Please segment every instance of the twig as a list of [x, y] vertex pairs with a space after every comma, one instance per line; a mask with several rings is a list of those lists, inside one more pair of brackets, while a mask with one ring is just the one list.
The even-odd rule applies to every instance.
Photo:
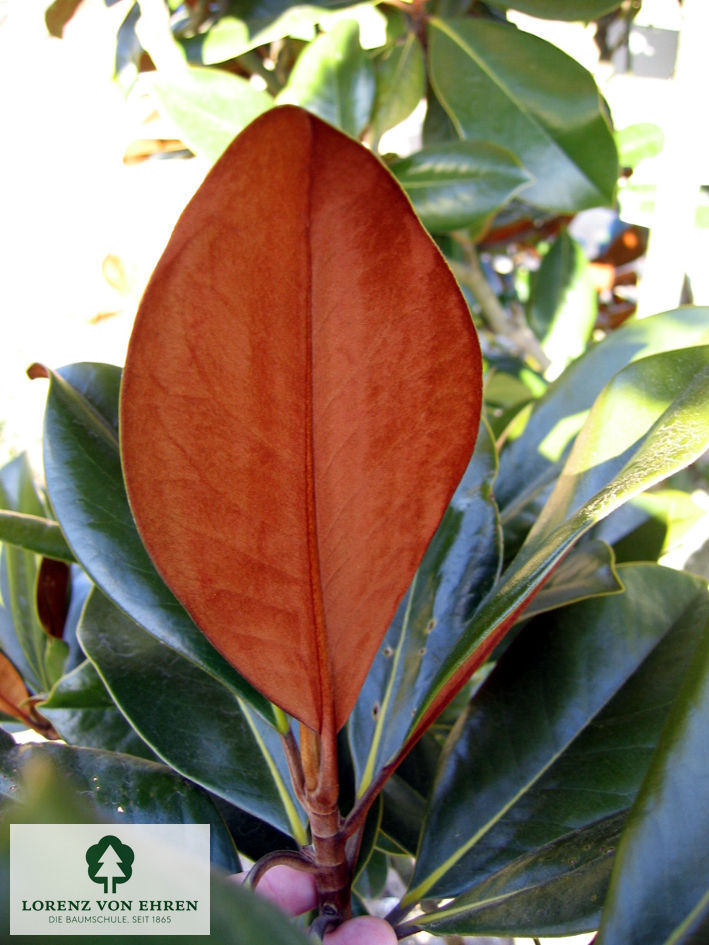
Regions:
[[257, 861], [247, 875], [244, 884], [250, 887], [254, 887], [268, 870], [278, 865], [287, 865], [297, 870], [314, 874], [319, 869], [307, 852], [299, 851], [273, 851]]
[[544, 369], [549, 366], [549, 360], [535, 336], [526, 324], [511, 317], [501, 303], [489, 283], [483, 271], [475, 246], [463, 233], [452, 233], [452, 237], [463, 250], [465, 257], [465, 265], [451, 262], [451, 268], [458, 281], [468, 286], [475, 296], [479, 304], [483, 318], [492, 331], [508, 339], [521, 355], [531, 357], [540, 368]]

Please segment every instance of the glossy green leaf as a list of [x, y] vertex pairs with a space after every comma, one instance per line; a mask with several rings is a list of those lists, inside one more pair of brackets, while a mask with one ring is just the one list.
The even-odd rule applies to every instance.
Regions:
[[703, 453], [709, 441], [709, 345], [656, 354], [632, 363], [614, 377], [597, 399], [573, 446], [562, 473], [528, 539], [528, 545], [536, 545], [547, 535], [582, 512], [583, 519], [600, 519], [627, 500], [665, 478], [669, 473], [683, 468]]
[[553, 492], [522, 547], [493, 590], [486, 597], [442, 663], [412, 724], [409, 741], [425, 730], [475, 670], [485, 660], [538, 589], [543, 585], [566, 553], [591, 526], [630, 499], [697, 459], [709, 445], [709, 412], [705, 409], [709, 394], [709, 346], [666, 352], [632, 363], [614, 378], [597, 400], [577, 440]]
[[621, 5], [621, 0], [487, 0], [491, 6], [506, 9], [517, 10], [536, 17], [556, 20], [577, 21], [587, 22], [597, 18], [615, 9]]
[[104, 595], [94, 590], [85, 608], [79, 632], [81, 644], [113, 699], [140, 737], [170, 766], [193, 781], [296, 838], [301, 843], [305, 842], [303, 815], [293, 795], [279, 735], [228, 688], [180, 653], [164, 645], [114, 606]]
[[652, 942], [661, 945], [699, 945], [706, 941], [709, 928], [709, 848], [706, 841], [709, 834], [709, 755], [707, 751], [707, 721], [709, 717], [709, 624], [699, 642], [644, 783], [633, 808], [618, 853], [597, 941], [599, 945], [636, 945]]
[[87, 659], [60, 679], [40, 708], [42, 715], [50, 720], [66, 743], [84, 747], [98, 748], [155, 760], [155, 755], [131, 727], [112, 701], [94, 667]]
[[378, 856], [375, 844], [381, 826], [382, 806], [381, 796], [375, 802], [368, 814], [361, 835], [360, 847], [353, 873], [353, 886], [358, 894], [363, 897], [375, 898], [378, 893], [372, 893], [369, 881], [378, 875], [378, 866], [374, 866], [371, 877], [366, 876], [373, 857]]
[[460, 141], [425, 149], [390, 165], [390, 169], [405, 189], [424, 225], [436, 233], [472, 226], [476, 233], [482, 232], [493, 215], [514, 195], [529, 183], [530, 176], [511, 152], [486, 142]]
[[637, 123], [616, 131], [615, 136], [619, 154], [619, 162], [622, 168], [634, 168], [643, 160], [657, 156], [662, 151], [664, 144], [664, 136], [660, 127], [652, 123]]
[[203, 792], [162, 764], [126, 755], [86, 748], [79, 748], [56, 744], [18, 746], [0, 752], [0, 796], [6, 801], [21, 801], [23, 796], [22, 773], [26, 765], [36, 759], [49, 759], [73, 787], [80, 793], [89, 822], [93, 817], [128, 823], [206, 823], [210, 825], [212, 862], [230, 870], [238, 870], [239, 864], [232, 840], [213, 804]]
[[288, 0], [251, 0], [248, 4], [221, 17], [206, 32], [181, 40], [189, 62], [205, 65], [212, 65], [234, 59], [249, 51], [289, 36], [309, 41], [315, 38], [315, 27], [329, 18], [334, 10], [343, 10], [353, 5], [347, 0], [322, 0], [317, 4], [293, 4]]
[[427, 98], [427, 103], [422, 132], [422, 142], [425, 147], [433, 147], [441, 144], [459, 140], [458, 133], [450, 118], [434, 94], [433, 89], [429, 88]]
[[156, 72], [151, 76], [150, 83], [162, 111], [172, 121], [185, 144], [195, 153], [214, 163], [235, 136], [256, 117], [273, 105], [273, 99], [265, 92], [254, 88], [246, 79], [223, 71], [192, 66], [180, 71]]
[[500, 563], [499, 527], [492, 489], [496, 468], [496, 453], [488, 429], [483, 422], [480, 429], [473, 458], [402, 602], [375, 659], [348, 724], [348, 732], [359, 792], [364, 791], [380, 768], [398, 752], [406, 736], [412, 719], [442, 658], [446, 655], [480, 598], [496, 579]]
[[532, 280], [532, 289], [529, 307], [529, 321], [551, 363], [551, 368], [544, 373], [549, 378], [558, 377], [567, 364], [581, 355], [589, 342], [596, 321], [597, 309], [595, 290], [589, 274], [588, 260], [581, 246], [563, 229], [543, 258], [539, 269]]
[[158, 575], [138, 535], [125, 494], [118, 447], [117, 416], [121, 369], [110, 365], [76, 364], [50, 375], [50, 387], [45, 418], [44, 448], [46, 479], [52, 506], [72, 551], [97, 585], [134, 620], [162, 641], [195, 662], [242, 696], [268, 719], [273, 719], [273, 710], [269, 702], [246, 683], [206, 639]]
[[424, 54], [420, 42], [415, 34], [410, 32], [403, 37], [401, 42], [384, 48], [373, 60], [376, 88], [371, 123], [374, 140], [378, 142], [384, 132], [406, 119], [414, 110], [424, 95], [426, 80]]
[[[530, 930], [514, 899], [523, 891], [532, 900], [545, 897], [544, 884], [576, 869], [588, 835], [578, 844], [582, 832], [605, 821], [607, 826], [629, 809], [643, 779], [672, 701], [709, 619], [709, 596], [704, 582], [686, 574], [650, 565], [623, 567], [624, 594], [581, 602], [530, 625], [513, 643], [454, 728], [443, 751], [424, 826], [411, 888], [404, 901], [408, 906], [425, 897], [465, 893], [456, 931], [477, 931], [478, 910], [489, 907], [492, 888], [498, 901], [511, 896], [499, 918], [517, 922], [517, 934]], [[564, 913], [565, 933], [593, 927], [609, 875], [608, 856], [602, 870], [597, 847], [591, 858], [596, 879], [595, 898], [576, 900], [577, 914]], [[598, 841], [602, 853], [614, 844], [622, 826], [619, 820], [610, 832], [604, 828]], [[469, 906], [472, 926], [463, 928]], [[540, 929], [533, 934], [560, 934]], [[578, 856], [568, 857], [575, 845]]]
[[597, 539], [585, 542], [575, 548], [566, 556], [523, 613], [525, 619], [540, 613], [556, 609], [586, 598], [622, 592], [623, 588], [615, 566], [615, 559], [612, 548], [606, 543]]
[[354, 20], [341, 20], [304, 49], [297, 61], [284, 88], [277, 98], [277, 104], [297, 104], [354, 137], [358, 136], [370, 120], [375, 95], [375, 81], [371, 62], [359, 43], [359, 24]]
[[68, 562], [75, 560], [57, 523], [45, 517], [0, 509], [0, 541], [19, 547], [37, 554]]
[[[38, 559], [33, 551], [7, 544], [2, 549], [0, 566], [0, 646], [35, 692], [48, 691], [59, 676], [68, 654], [68, 647], [62, 640], [48, 635], [39, 620], [35, 600], [38, 565]], [[32, 471], [26, 456], [22, 455], [0, 469], [0, 505], [9, 511], [21, 513], [44, 519], [45, 511], [35, 486]]]
[[436, 94], [462, 138], [487, 141], [510, 150], [520, 159], [535, 180], [524, 192], [524, 200], [556, 213], [574, 212], [587, 207], [610, 204], [614, 198], [617, 175], [617, 158], [613, 138], [592, 76], [574, 60], [550, 44], [507, 23], [477, 19], [431, 19], [429, 29], [431, 77]]
[[563, 373], [538, 401], [522, 434], [504, 446], [500, 458], [500, 469], [496, 485], [496, 497], [504, 516], [509, 516], [557, 478], [574, 437], [583, 424], [588, 410], [599, 393], [618, 371], [632, 361], [662, 351], [709, 343], [709, 308], [684, 308], [640, 320], [628, 322], [589, 350]]
[[384, 785], [383, 794], [382, 830], [395, 841], [398, 846], [413, 857], [416, 853], [420, 831], [426, 811], [426, 799], [395, 772]]
[[552, 936], [593, 929], [597, 922], [602, 891], [606, 888], [616, 843], [624, 821], [624, 815], [616, 815], [573, 831], [532, 854], [522, 855], [503, 870], [480, 884], [469, 894], [462, 894], [440, 908], [417, 917], [403, 927], [420, 928], [435, 934]]

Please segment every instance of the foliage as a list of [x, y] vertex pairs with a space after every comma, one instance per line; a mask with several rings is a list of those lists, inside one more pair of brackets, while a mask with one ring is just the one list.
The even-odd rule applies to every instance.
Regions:
[[[565, 53], [507, 22], [505, 9], [590, 20], [617, 6], [607, 0], [381, 5], [185, 4], [161, 19], [143, 0], [124, 19], [118, 49], [158, 67], [141, 75], [189, 148], [213, 162], [230, 145], [181, 220], [143, 300], [125, 370], [93, 363], [30, 370], [50, 381], [44, 431], [46, 493], [22, 456], [1, 469], [0, 712], [66, 744], [21, 747], [3, 737], [0, 781], [9, 817], [37, 817], [43, 778], [55, 779], [62, 817], [79, 817], [64, 781], [92, 798], [96, 816], [108, 817], [120, 804], [128, 821], [210, 822], [214, 869], [238, 869], [238, 852], [255, 860], [283, 849], [323, 877], [317, 802], [328, 797], [345, 873], [338, 907], [366, 910], [392, 869], [404, 878], [405, 892], [389, 917], [401, 936], [420, 929], [443, 935], [556, 935], [599, 929], [598, 942], [698, 942], [705, 926], [709, 865], [701, 828], [707, 811], [706, 713], [709, 594], [705, 578], [658, 564], [669, 534], [698, 514], [688, 495], [709, 442], [709, 309], [683, 308], [600, 332], [587, 260], [563, 224], [580, 209], [613, 203], [619, 166], [610, 121], [592, 77]], [[500, 226], [543, 218], [552, 237], [525, 303], [491, 290], [479, 254]], [[215, 873], [212, 941], [302, 941], [301, 933]], [[422, 148], [389, 155], [386, 134], [426, 99]], [[78, 5], [54, 2], [47, 13], [57, 34]], [[463, 289], [463, 296], [410, 208], [431, 232]], [[382, 41], [363, 44], [364, 26], [375, 23]], [[224, 918], [233, 907], [245, 924], [234, 932]], [[90, 779], [98, 769], [109, 790], [98, 796]], [[17, 791], [28, 799], [24, 814], [9, 804]], [[468, 304], [480, 336], [482, 359], [468, 320]]]

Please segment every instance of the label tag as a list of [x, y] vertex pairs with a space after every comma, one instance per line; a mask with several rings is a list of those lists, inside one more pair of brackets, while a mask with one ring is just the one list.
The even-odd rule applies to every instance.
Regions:
[[111, 824], [13, 824], [10, 828], [10, 935], [186, 935], [208, 935], [210, 931], [210, 825]]

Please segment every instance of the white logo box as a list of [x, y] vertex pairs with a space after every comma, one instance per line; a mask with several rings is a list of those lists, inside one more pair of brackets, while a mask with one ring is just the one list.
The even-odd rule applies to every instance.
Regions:
[[210, 825], [110, 824], [29, 825], [15, 824], [11, 826], [10, 872], [10, 931], [12, 935], [201, 935], [210, 934]]

